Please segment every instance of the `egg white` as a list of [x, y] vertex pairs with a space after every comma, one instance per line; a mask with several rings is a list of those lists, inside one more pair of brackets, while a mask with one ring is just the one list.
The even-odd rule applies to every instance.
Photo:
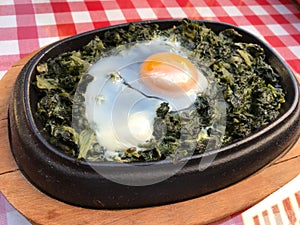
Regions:
[[187, 92], [182, 91], [179, 95], [172, 95], [166, 91], [156, 93], [143, 85], [146, 80], [142, 81], [139, 73], [141, 65], [147, 58], [153, 54], [161, 52], [168, 52], [177, 54], [187, 58], [189, 56], [186, 50], [180, 46], [179, 42], [174, 42], [170, 41], [165, 38], [158, 38], [154, 40], [136, 43], [135, 45], [128, 47], [115, 49], [106, 56], [98, 61], [89, 69], [88, 73], [94, 77], [93, 81], [89, 83], [86, 90], [85, 97], [86, 117], [91, 127], [95, 131], [98, 142], [106, 149], [108, 153], [113, 155], [116, 150], [125, 150], [129, 148], [137, 148], [139, 144], [144, 143], [152, 137], [153, 125], [154, 119], [156, 115], [156, 110], [162, 102], [168, 102], [173, 110], [177, 111], [190, 106], [195, 100], [198, 93], [204, 91], [209, 83], [199, 70], [199, 76], [198, 85], [193, 89]]

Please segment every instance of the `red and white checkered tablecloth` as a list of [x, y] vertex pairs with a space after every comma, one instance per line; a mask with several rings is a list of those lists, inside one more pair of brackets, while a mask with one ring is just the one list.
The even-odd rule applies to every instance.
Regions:
[[[264, 39], [276, 50], [298, 76], [300, 76], [300, 5], [295, 3], [300, 0], [208, 0], [201, 1], [197, 0], [70, 0], [0, 0], [0, 78], [22, 57], [41, 47], [63, 38], [90, 30], [116, 24], [143, 20], [162, 19], [172, 19], [187, 18], [200, 20], [204, 19], [229, 23], [243, 28]], [[285, 216], [280, 219], [287, 221], [294, 219], [299, 223], [300, 217], [299, 176], [289, 188], [283, 187], [285, 193], [290, 194], [292, 201], [292, 206], [296, 209], [293, 214], [288, 213], [289, 205], [286, 201], [280, 200], [283, 196], [282, 192], [269, 198], [280, 202], [272, 205], [268, 200], [263, 204], [255, 206], [249, 211], [235, 215], [213, 224], [270, 224], [266, 219], [266, 211], [270, 215], [275, 213], [272, 206], [277, 204]], [[0, 225], [23, 224], [15, 221], [22, 221], [24, 217], [18, 217], [17, 213], [6, 201], [0, 192]], [[272, 223], [275, 219], [270, 217]]]
[[210, 0], [201, 1], [197, 0], [97, 0], [0, 0], [0, 76], [1, 78], [10, 67], [22, 57], [36, 49], [62, 38], [93, 29], [120, 23], [135, 21], [157, 19], [184, 18], [213, 20], [225, 22], [239, 26], [265, 39], [285, 60], [296, 73], [300, 74], [300, 8], [290, 0]]

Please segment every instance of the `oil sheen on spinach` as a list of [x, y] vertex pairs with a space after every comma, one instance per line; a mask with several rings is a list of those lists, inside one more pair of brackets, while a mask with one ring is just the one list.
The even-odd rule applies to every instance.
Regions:
[[36, 89], [39, 99], [37, 103], [37, 117], [43, 125], [50, 143], [65, 153], [80, 160], [102, 161], [113, 160], [122, 162], [143, 161], [151, 161], [183, 157], [193, 150], [192, 154], [199, 154], [207, 149], [207, 144], [211, 138], [211, 129], [215, 116], [212, 96], [200, 93], [192, 106], [179, 112], [171, 111], [168, 103], [162, 103], [156, 112], [152, 139], [138, 148], [132, 148], [119, 152], [118, 156], [113, 159], [106, 159], [105, 154], [105, 149], [97, 142], [95, 133], [89, 127], [85, 118], [84, 97], [85, 88], [93, 78], [86, 73], [89, 67], [100, 58], [105, 56], [105, 52], [118, 46], [142, 40], [150, 40], [159, 35], [168, 36], [174, 36], [187, 49], [193, 51], [194, 56], [208, 69], [216, 82], [226, 103], [226, 124], [225, 133], [221, 141], [221, 145], [227, 145], [250, 135], [274, 121], [280, 114], [281, 108], [285, 101], [285, 95], [280, 83], [280, 77], [267, 62], [263, 48], [256, 44], [239, 42], [241, 35], [233, 29], [229, 29], [216, 33], [202, 24], [185, 19], [181, 21], [179, 25], [166, 30], [160, 30], [158, 25], [148, 24], [130, 24], [128, 28], [106, 31], [101, 39], [97, 36], [80, 50], [63, 53], [38, 65], [36, 79], [33, 83]]

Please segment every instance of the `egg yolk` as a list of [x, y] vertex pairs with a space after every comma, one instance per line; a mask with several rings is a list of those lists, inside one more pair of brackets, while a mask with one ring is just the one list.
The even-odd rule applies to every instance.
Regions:
[[187, 92], [195, 87], [197, 83], [198, 75], [198, 71], [194, 65], [187, 59], [183, 57], [173, 53], [165, 52], [160, 52], [162, 53], [157, 53], [150, 56], [145, 60], [141, 67], [140, 76], [145, 84], [149, 88], [153, 89], [157, 91], [163, 90], [174, 93], [183, 91]]

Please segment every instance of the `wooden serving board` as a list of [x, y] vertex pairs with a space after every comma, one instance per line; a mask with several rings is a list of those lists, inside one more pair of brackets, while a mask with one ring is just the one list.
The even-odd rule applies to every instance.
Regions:
[[224, 189], [214, 193], [190, 200], [168, 205], [138, 209], [124, 210], [95, 210], [77, 207], [61, 202], [50, 197], [39, 191], [27, 181], [18, 168], [11, 153], [8, 135], [8, 121], [7, 117], [8, 101], [16, 78], [23, 66], [35, 53], [32, 53], [15, 64], [0, 81], [0, 186], [0, 190], [12, 205], [33, 223], [49, 225], [56, 224], [71, 224], [75, 225], [84, 224], [120, 224], [124, 225], [135, 224], [170, 224], [174, 225], [191, 224], [206, 224], [243, 210], [253, 205], [261, 200], [284, 185], [300, 173], [300, 141], [284, 156], [276, 160], [265, 168], [244, 180]]

